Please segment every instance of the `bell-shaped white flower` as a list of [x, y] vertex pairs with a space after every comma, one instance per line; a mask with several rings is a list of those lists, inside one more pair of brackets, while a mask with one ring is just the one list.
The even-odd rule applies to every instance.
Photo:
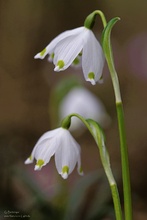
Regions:
[[53, 155], [55, 155], [55, 163], [59, 174], [65, 179], [66, 179], [71, 172], [72, 172], [76, 165], [77, 164], [78, 173], [82, 176], [83, 172], [81, 166], [80, 146], [79, 145], [72, 136], [68, 130], [61, 127], [47, 132], [40, 137], [33, 150], [30, 157], [25, 161], [25, 164], [29, 164], [33, 162], [35, 158], [37, 162], [34, 169], [39, 170], [48, 163]]
[[[82, 63], [82, 67], [84, 75], [86, 81], [90, 81], [94, 86], [101, 78], [104, 64], [104, 57], [102, 49], [98, 41], [95, 36], [91, 30], [84, 26], [75, 29], [66, 31], [62, 33], [52, 40], [45, 49], [40, 52], [41, 53], [36, 54], [34, 58], [38, 58], [43, 59], [48, 53], [49, 57], [49, 61], [53, 61], [53, 62], [55, 66], [55, 71], [62, 71], [68, 68], [71, 64], [75, 63], [76, 64], [81, 61]], [[81, 58], [80, 60], [79, 56], [80, 54]]]
[[[65, 97], [64, 97], [59, 106], [59, 116], [60, 120], [66, 116], [74, 112], [84, 117], [85, 118], [91, 118], [96, 121], [104, 128], [105, 128], [109, 125], [111, 121], [110, 117], [107, 112], [104, 105], [100, 99], [87, 89], [82, 87], [75, 87], [69, 91]], [[82, 123], [78, 118], [74, 117], [71, 118], [72, 122], [69, 130], [76, 131], [77, 129], [78, 133], [80, 129], [81, 130]]]

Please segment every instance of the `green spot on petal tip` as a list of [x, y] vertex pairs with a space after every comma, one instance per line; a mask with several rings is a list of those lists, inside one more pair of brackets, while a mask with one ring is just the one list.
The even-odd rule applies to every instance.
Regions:
[[52, 53], [51, 56], [52, 60], [54, 57], [54, 53]]
[[76, 57], [73, 62], [74, 65], [78, 65], [80, 62], [79, 58], [77, 57]]
[[64, 166], [62, 169], [62, 173], [64, 173], [62, 174], [67, 173], [68, 175], [69, 171], [69, 167], [68, 166]]
[[83, 170], [81, 166], [79, 170], [80, 174], [83, 174]]
[[44, 164], [44, 160], [40, 159], [38, 160], [36, 165], [40, 167], [42, 167]]
[[46, 48], [45, 48], [40, 52], [40, 56], [44, 56], [45, 52], [46, 52]]
[[59, 60], [57, 64], [57, 66], [60, 68], [58, 69], [62, 69], [63, 68], [65, 64], [63, 60]]
[[95, 78], [95, 74], [92, 72], [91, 71], [88, 75], [89, 80], [90, 79], [94, 79]]

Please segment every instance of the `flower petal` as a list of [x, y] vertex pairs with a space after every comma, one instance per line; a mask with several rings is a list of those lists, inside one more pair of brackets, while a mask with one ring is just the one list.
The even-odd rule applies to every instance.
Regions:
[[80, 167], [78, 162], [77, 172], [78, 170], [79, 175], [83, 176], [84, 174], [83, 170], [80, 164]]
[[[54, 57], [53, 61], [55, 65], [56, 66], [54, 70], [57, 71], [59, 71], [67, 69], [72, 63], [81, 51], [83, 47], [83, 39], [81, 34], [77, 35], [79, 36], [71, 36], [65, 39], [64, 39], [58, 43], [55, 49], [54, 53]], [[64, 65], [60, 67], [58, 64], [59, 60], [60, 61], [64, 62]]]
[[37, 53], [34, 57], [36, 59], [44, 59], [44, 58], [48, 53], [47, 48], [44, 48], [41, 52]]
[[24, 163], [27, 164], [33, 163], [33, 161], [34, 157], [33, 160], [31, 155], [30, 157], [26, 159]]
[[62, 128], [59, 128], [46, 132], [40, 137], [35, 146], [38, 145], [43, 141], [47, 139], [53, 138], [54, 137], [59, 133]]
[[51, 41], [43, 50], [35, 55], [34, 58], [36, 59], [40, 58], [38, 59], [44, 59], [44, 58], [48, 53], [49, 55], [53, 54], [55, 48], [58, 43], [62, 40], [72, 35], [76, 35], [76, 34], [80, 33], [83, 27], [78, 27], [80, 28], [74, 28], [76, 29], [66, 31], [60, 34]]
[[35, 154], [35, 158], [38, 162], [38, 160], [42, 160], [45, 162], [41, 165], [44, 166], [49, 162], [51, 158], [55, 153], [58, 147], [58, 139], [56, 138], [52, 138], [49, 140], [42, 141], [42, 143], [36, 146]]
[[101, 77], [104, 64], [104, 57], [102, 49], [99, 43], [95, 37], [92, 31], [90, 29], [88, 33], [87, 39], [84, 44], [82, 58], [82, 66], [84, 74], [84, 76], [86, 80], [91, 82], [94, 85]]
[[79, 27], [71, 30], [65, 31], [64, 32], [60, 34], [51, 41], [46, 48], [48, 53], [48, 54], [52, 54], [53, 53], [56, 46], [59, 42], [68, 37], [73, 35], [77, 35], [78, 34], [82, 31], [83, 27]]
[[68, 166], [64, 166], [62, 169], [62, 171], [61, 175], [63, 179], [67, 179], [68, 177], [69, 171], [69, 167]]
[[34, 170], [41, 170], [42, 166], [44, 166], [44, 160], [40, 159], [39, 159], [36, 164]]
[[56, 167], [59, 173], [59, 174], [63, 175], [63, 167], [67, 166], [68, 168], [69, 166], [69, 173], [67, 174], [70, 174], [73, 170], [78, 160], [78, 158], [80, 154], [80, 146], [78, 144], [71, 135], [70, 132], [65, 130], [67, 132], [64, 136], [62, 140], [62, 142], [60, 139], [60, 144], [62, 144], [62, 147], [59, 147], [55, 153], [55, 159]]

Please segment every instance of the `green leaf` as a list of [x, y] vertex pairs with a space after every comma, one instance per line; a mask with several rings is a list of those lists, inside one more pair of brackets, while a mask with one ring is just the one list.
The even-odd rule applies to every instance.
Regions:
[[95, 121], [91, 119], [86, 119], [86, 122], [89, 124], [92, 136], [93, 136], [98, 146], [98, 147], [102, 146], [102, 144], [105, 140], [104, 132], [103, 131], [99, 124]]
[[102, 37], [101, 41], [102, 39], [102, 44], [103, 50], [106, 56], [107, 53], [108, 55], [109, 49], [111, 47], [110, 43], [110, 39], [111, 31], [116, 22], [120, 20], [120, 18], [118, 17], [114, 17], [116, 18], [111, 19], [107, 24], [105, 28], [102, 33]]

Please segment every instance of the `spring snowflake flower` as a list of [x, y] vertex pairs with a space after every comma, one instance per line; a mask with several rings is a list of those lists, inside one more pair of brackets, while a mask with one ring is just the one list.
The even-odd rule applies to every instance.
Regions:
[[95, 36], [91, 30], [84, 26], [83, 26], [81, 27], [66, 31], [60, 34], [49, 43], [46, 48], [41, 51], [40, 53], [36, 54], [34, 58], [36, 59], [38, 58], [43, 59], [48, 53], [49, 57], [49, 61], [53, 61], [53, 62], [55, 66], [54, 71], [62, 71], [66, 69], [71, 65], [76, 64], [74, 65], [78, 65], [81, 59], [82, 65], [82, 67], [84, 75], [86, 81], [90, 81], [94, 86], [101, 78], [104, 64], [104, 57], [102, 49], [98, 41]]
[[25, 164], [29, 164], [33, 162], [35, 157], [37, 162], [34, 169], [39, 170], [48, 163], [53, 155], [55, 155], [55, 163], [59, 174], [65, 179], [66, 179], [71, 172], [72, 172], [76, 165], [77, 163], [78, 174], [83, 175], [82, 169], [81, 166], [80, 147], [79, 145], [72, 136], [68, 130], [61, 127], [47, 132], [41, 136], [41, 137], [36, 144], [32, 152], [30, 157], [25, 161]]
[[[92, 115], [92, 119], [93, 119], [99, 123], [103, 128], [107, 128], [110, 124], [111, 120], [110, 117], [106, 111], [105, 107], [101, 101], [100, 99], [87, 89], [86, 89], [82, 87], [76, 87], [72, 89], [71, 89], [68, 94], [64, 97], [60, 104], [59, 109], [59, 116], [60, 120], [66, 116], [74, 112], [84, 117], [85, 118], [90, 118]], [[81, 126], [83, 125], [80, 120], [73, 116], [71, 126], [70, 125], [70, 130], [74, 131], [78, 130], [78, 133], [80, 129], [81, 131]]]

